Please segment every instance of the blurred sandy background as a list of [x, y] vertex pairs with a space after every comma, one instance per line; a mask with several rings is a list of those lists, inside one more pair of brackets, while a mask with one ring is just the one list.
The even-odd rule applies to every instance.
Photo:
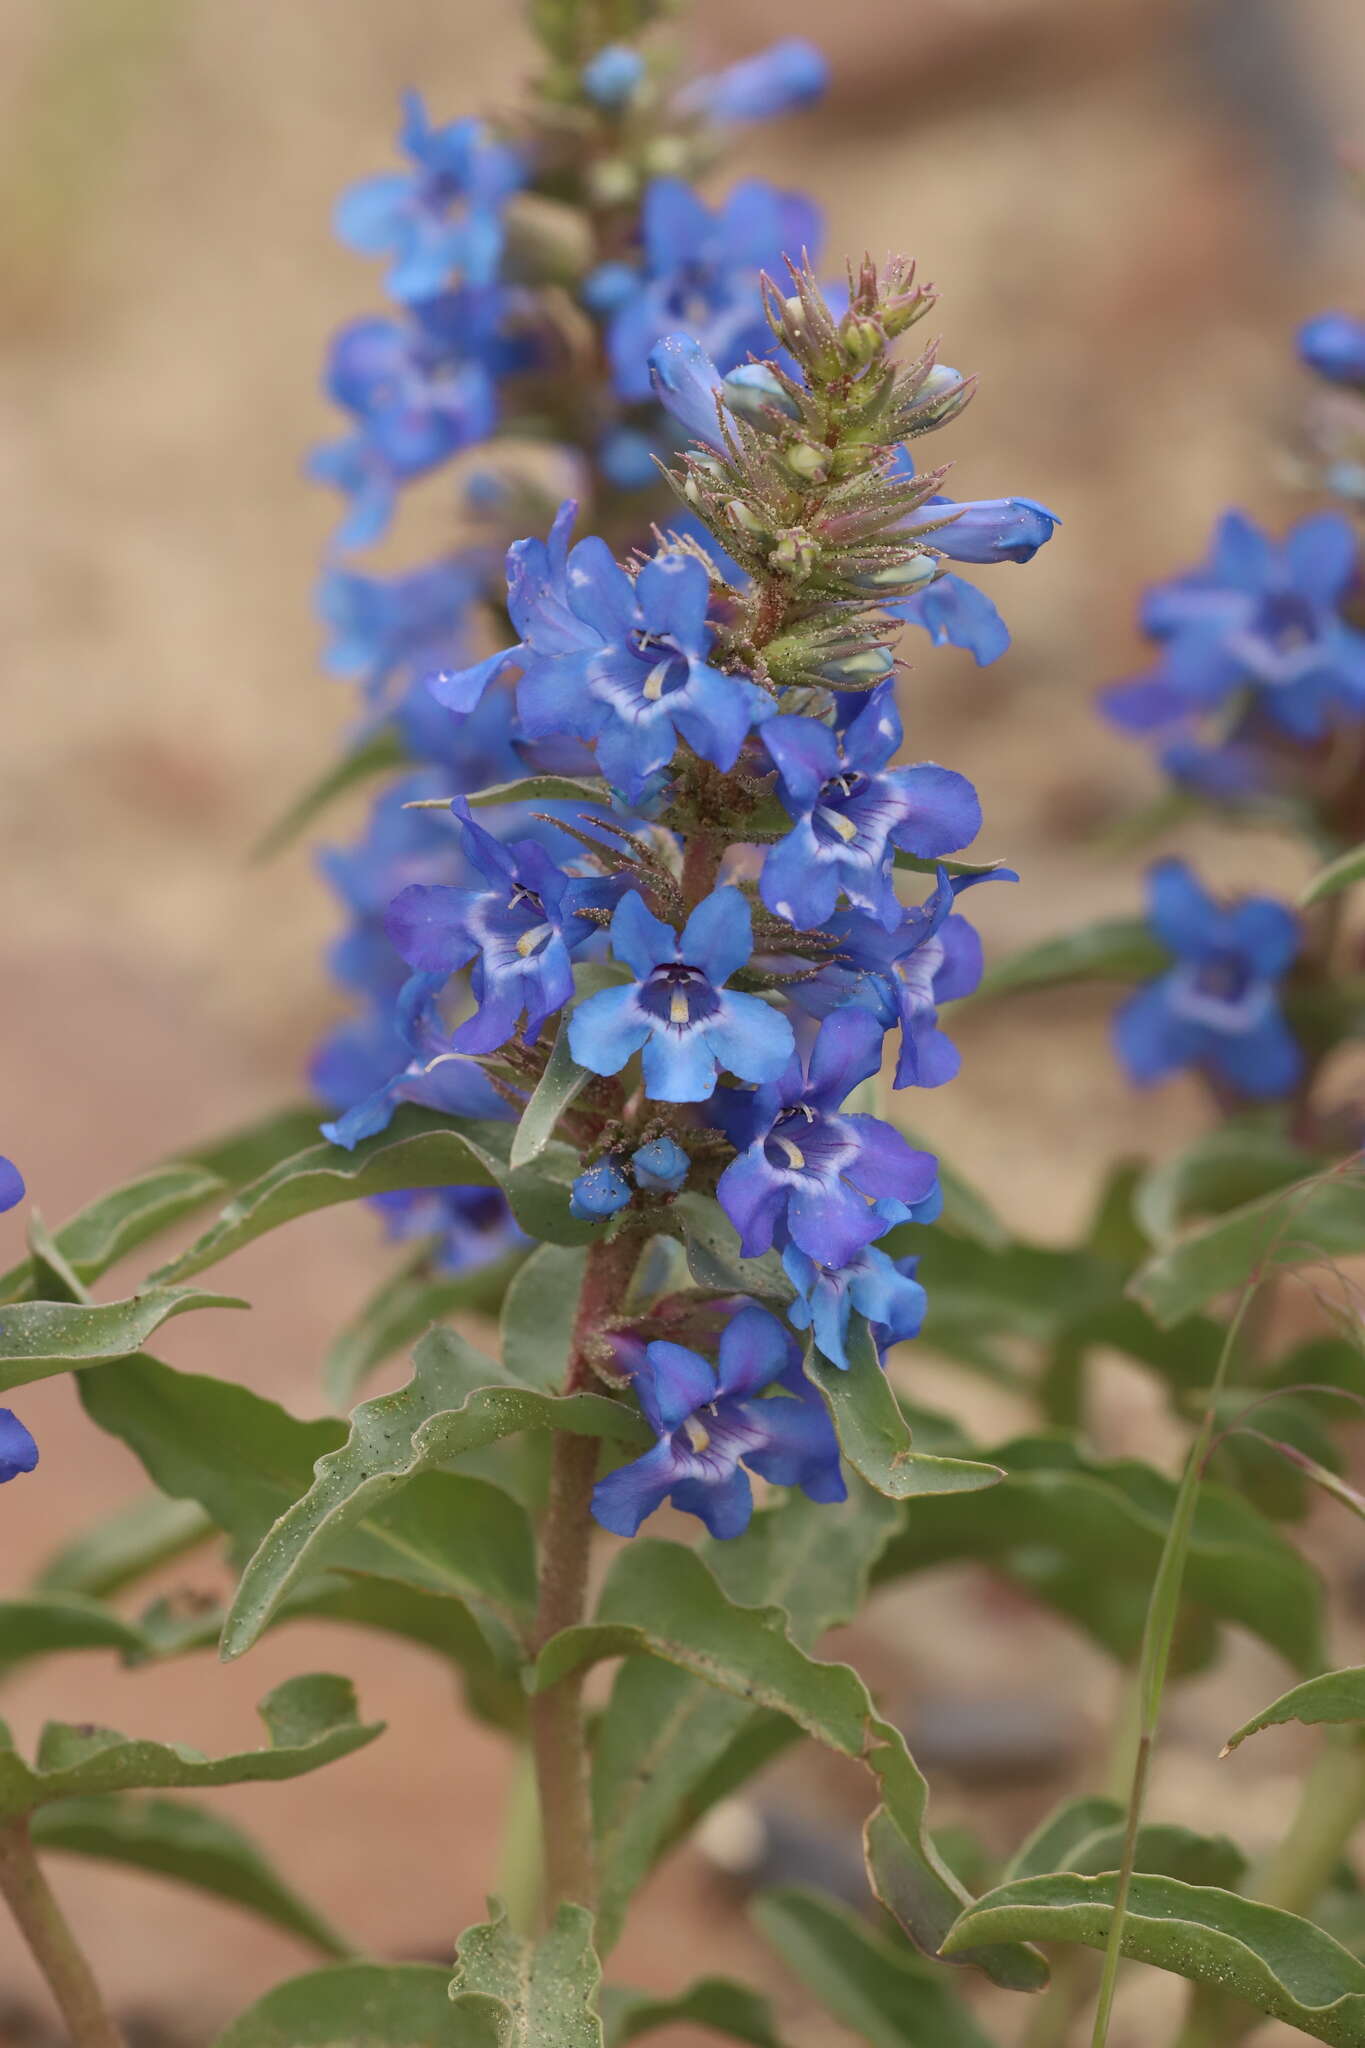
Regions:
[[[300, 479], [302, 451], [330, 429], [315, 372], [329, 330], [378, 301], [374, 272], [331, 240], [329, 208], [343, 184], [389, 162], [399, 89], [419, 82], [439, 117], [508, 103], [529, 59], [516, 11], [459, 0], [0, 0], [0, 582], [5, 710], [0, 799], [4, 998], [0, 1006], [0, 1138], [52, 1222], [134, 1166], [288, 1095], [331, 1002], [318, 957], [334, 917], [305, 852], [253, 870], [247, 846], [337, 745], [352, 703], [320, 674], [310, 592], [335, 505]], [[1025, 885], [972, 904], [997, 947], [1136, 902], [1134, 870], [1088, 849], [1101, 824], [1151, 791], [1141, 763], [1092, 718], [1091, 687], [1133, 662], [1132, 594], [1190, 559], [1226, 501], [1281, 520], [1298, 504], [1275, 450], [1303, 391], [1289, 360], [1294, 321], [1328, 303], [1361, 304], [1365, 230], [1337, 191], [1333, 146], [1365, 142], [1365, 23], [1356, 0], [844, 0], [828, 33], [812, 0], [700, 0], [693, 14], [698, 55], [719, 63], [796, 29], [830, 48], [836, 84], [823, 111], [748, 139], [738, 166], [811, 188], [829, 210], [828, 252], [909, 249], [941, 288], [945, 359], [981, 374], [980, 397], [949, 439], [958, 496], [1026, 492], [1056, 507], [1066, 524], [1034, 564], [992, 578], [1016, 648], [991, 672], [907, 635], [912, 744], [971, 773], [987, 807], [986, 850], [1018, 862]], [[25, 1743], [49, 1712], [227, 1747], [253, 1740], [251, 1703], [290, 1671], [351, 1670], [390, 1739], [314, 1780], [220, 1796], [279, 1850], [288, 1872], [382, 1953], [439, 1955], [482, 1907], [504, 1770], [494, 1739], [450, 1721], [444, 1676], [422, 1656], [315, 1627], [277, 1637], [222, 1679], [206, 1661], [139, 1678], [96, 1658], [55, 1660], [5, 1692], [4, 1711]], [[1064, 1234], [1083, 1213], [1106, 1153], [1169, 1150], [1202, 1114], [1180, 1085], [1136, 1106], [1109, 1065], [1100, 998], [1034, 999], [964, 1024], [965, 1078], [916, 1117], [1028, 1232]], [[117, 2002], [194, 2043], [307, 1955], [240, 1916], [144, 1880], [64, 1865], [57, 1875]], [[224, 1271], [256, 1313], [178, 1322], [162, 1349], [311, 1408], [334, 1298], [356, 1304], [385, 1267], [370, 1219], [340, 1210], [267, 1241]], [[1069, 1738], [1104, 1710], [1106, 1681], [1080, 1649], [971, 1578], [965, 1618], [946, 1628], [929, 1587], [874, 1613], [858, 1647], [895, 1698], [966, 1700], [1012, 1691]], [[10, 1591], [73, 1523], [138, 1491], [132, 1462], [85, 1423], [65, 1383], [23, 1395], [45, 1462], [0, 1498], [0, 1587]], [[758, 1968], [777, 1989], [793, 2044], [833, 2044], [695, 1857], [677, 1862], [647, 1895], [614, 1974], [670, 1989], [699, 1968]], [[1211, 1775], [1196, 1689], [1183, 1697], [1165, 1764], [1165, 1804], [1256, 1835], [1284, 1815], [1292, 1741]], [[1273, 842], [1209, 835], [1189, 841], [1225, 881], [1294, 880]], [[1149, 1398], [1116, 1385], [1113, 1426], [1126, 1448], [1170, 1454]], [[862, 1796], [813, 1767], [783, 1782], [794, 1807], [847, 1815]], [[31, 1995], [29, 1968], [0, 1926], [0, 2008]], [[1056, 1795], [1041, 1766], [1014, 1799], [1011, 1825]], [[1281, 1675], [1247, 1651], [1237, 1670], [1268, 1699]], [[1342, 1570], [1361, 1555], [1354, 1524], [1332, 1525]], [[20, 1248], [16, 1215], [0, 1223], [0, 1258]], [[950, 1819], [967, 1796], [948, 1779], [938, 1810]]]

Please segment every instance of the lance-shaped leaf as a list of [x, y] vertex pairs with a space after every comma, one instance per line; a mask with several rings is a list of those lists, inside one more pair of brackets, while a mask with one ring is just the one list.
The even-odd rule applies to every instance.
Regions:
[[1303, 891], [1299, 900], [1302, 907], [1308, 907], [1340, 892], [1365, 877], [1365, 843], [1345, 852], [1315, 874]]
[[198, 1547], [214, 1532], [215, 1524], [197, 1503], [150, 1493], [92, 1525], [52, 1555], [39, 1571], [32, 1585], [35, 1592], [85, 1595], [91, 1598], [107, 1597]]
[[1244, 1205], [1157, 1255], [1137, 1272], [1129, 1290], [1167, 1327], [1218, 1297], [1240, 1290], [1252, 1276], [1267, 1269], [1312, 1265], [1365, 1250], [1365, 1178], [1352, 1169], [1309, 1180]]
[[421, 1474], [430, 1474], [460, 1455], [521, 1431], [556, 1428], [646, 1448], [652, 1440], [639, 1414], [606, 1396], [586, 1392], [561, 1399], [521, 1384], [450, 1331], [437, 1330], [417, 1348], [413, 1379], [403, 1388], [356, 1408], [346, 1443], [320, 1458], [312, 1485], [275, 1524], [245, 1569], [223, 1634], [224, 1656], [235, 1657], [251, 1646], [301, 1575], [339, 1556], [335, 1546], [344, 1532], [386, 1508]]
[[1117, 918], [1098, 921], [1075, 932], [1045, 939], [989, 967], [980, 985], [978, 996], [992, 996], [1085, 981], [1136, 982], [1161, 973], [1171, 958], [1141, 918]]
[[501, 1321], [501, 1354], [504, 1371], [525, 1385], [551, 1391], [564, 1381], [587, 1254], [582, 1248], [542, 1245], [523, 1263], [506, 1292]]
[[543, 1072], [518, 1121], [511, 1143], [508, 1164], [514, 1169], [523, 1168], [539, 1157], [553, 1137], [560, 1116], [594, 1077], [589, 1071], [577, 1065], [570, 1052], [567, 1020], [561, 1022], [552, 1050]]
[[[1256, 2010], [1337, 2048], [1359, 2048], [1365, 2037], [1365, 1964], [1312, 1924], [1282, 1910], [1211, 1887], [1197, 1887], [1164, 1877], [1137, 1875], [1132, 1880], [1122, 1932], [1122, 1953], [1242, 2000]], [[1011, 1939], [1077, 1943], [1102, 1950], [1108, 1940], [1116, 1877], [1060, 1874], [1027, 1879], [992, 1891], [965, 1912], [944, 1946], [949, 1954], [985, 1940]]]
[[497, 2048], [603, 2048], [603, 2028], [595, 2006], [601, 1971], [592, 1943], [592, 1917], [583, 1907], [561, 1904], [549, 1930], [534, 1944], [512, 1932], [503, 1907], [491, 1901], [494, 1918], [467, 1930], [459, 1939], [455, 1974], [450, 1989], [456, 2042], [463, 2041], [462, 2024], [469, 2017], [480, 2027], [486, 2023], [488, 2001], [502, 2006], [506, 2014]]
[[997, 1466], [913, 1450], [910, 1429], [878, 1359], [875, 1341], [863, 1315], [852, 1315], [847, 1342], [848, 1369], [836, 1368], [812, 1349], [806, 1354], [805, 1373], [827, 1402], [844, 1457], [879, 1492], [893, 1499], [975, 1491], [995, 1485], [1003, 1475]]
[[436, 2048], [502, 2048], [495, 2006], [477, 2023], [459, 2031], [450, 2004], [450, 1970], [429, 1965], [349, 1963], [309, 1973], [276, 1986], [221, 2034], [214, 2048]]
[[1249, 1736], [1266, 1728], [1296, 1721], [1311, 1725], [1365, 1723], [1365, 1667], [1350, 1667], [1323, 1673], [1291, 1689], [1243, 1725], [1229, 1738], [1222, 1753], [1225, 1757]]
[[323, 1364], [323, 1384], [332, 1407], [345, 1412], [364, 1379], [381, 1363], [403, 1351], [409, 1350], [430, 1328], [462, 1310], [478, 1313], [495, 1313], [523, 1259], [520, 1252], [459, 1273], [444, 1273], [432, 1263], [433, 1242], [423, 1244], [410, 1261], [381, 1285], [332, 1343]]
[[407, 1105], [399, 1110], [387, 1131], [358, 1145], [352, 1153], [324, 1143], [287, 1160], [243, 1189], [211, 1229], [155, 1277], [160, 1282], [183, 1279], [204, 1270], [263, 1234], [316, 1210], [381, 1194], [424, 1187], [464, 1184], [501, 1186], [523, 1228], [532, 1236], [556, 1242], [586, 1243], [592, 1228], [568, 1216], [569, 1188], [579, 1169], [577, 1152], [558, 1142], [547, 1145], [533, 1166], [514, 1170], [509, 1161], [511, 1134], [506, 1124], [460, 1122]]
[[491, 807], [540, 801], [551, 801], [580, 803], [611, 814], [612, 806], [609, 787], [605, 780], [594, 778], [575, 778], [559, 775], [541, 774], [489, 786], [467, 798], [471, 808]]
[[[605, 1954], [618, 1937], [628, 1902], [654, 1863], [717, 1799], [728, 1794], [797, 1734], [790, 1719], [723, 1692], [684, 1670], [651, 1657], [630, 1657], [618, 1672], [594, 1748], [592, 1792], [600, 1871], [597, 1941]], [[728, 1598], [744, 1606], [777, 1606], [786, 1614], [792, 1639], [809, 1650], [828, 1629], [850, 1621], [863, 1605], [871, 1566], [899, 1524], [897, 1509], [873, 1490], [855, 1481], [844, 1504], [814, 1503], [792, 1490], [778, 1506], [760, 1510], [741, 1537], [722, 1542], [705, 1537], [698, 1550]]]
[[[975, 862], [952, 859], [934, 859], [915, 856], [898, 848], [894, 855], [894, 866], [901, 871], [932, 875], [941, 867], [951, 876], [969, 876], [993, 874], [1009, 865], [1003, 858], [987, 862]], [[783, 829], [789, 829], [790, 822], [783, 812], [781, 820]]]
[[323, 1674], [293, 1678], [271, 1692], [259, 1709], [270, 1739], [268, 1747], [212, 1760], [185, 1746], [126, 1737], [113, 1730], [48, 1722], [40, 1735], [36, 1761], [31, 1766], [13, 1748], [6, 1729], [0, 1736], [0, 1819], [12, 1819], [55, 1800], [142, 1789], [193, 1789], [238, 1783], [279, 1781], [299, 1776], [363, 1747], [383, 1732], [383, 1724], [360, 1724], [353, 1687], [347, 1679]]
[[990, 2040], [955, 1994], [945, 1971], [923, 1961], [914, 1951], [885, 1937], [831, 1898], [793, 1886], [763, 1894], [751, 1909], [754, 1920], [796, 1979], [867, 2048], [975, 2048], [993, 2048]]
[[1322, 1162], [1276, 1129], [1233, 1122], [1205, 1134], [1191, 1147], [1143, 1175], [1136, 1192], [1135, 1209], [1153, 1245], [1165, 1246], [1189, 1218], [1219, 1215], [1302, 1180]]
[[[1092, 1461], [1061, 1437], [1025, 1437], [987, 1453], [1007, 1473], [1003, 1483], [971, 1499], [921, 1499], [907, 1509], [902, 1533], [886, 1548], [875, 1575], [881, 1580], [973, 1557], [989, 1562], [1084, 1629], [1115, 1656], [1130, 1660], [1140, 1643], [1148, 1598], [1175, 1500], [1175, 1482], [1134, 1460]], [[1212, 1484], [1203, 1486], [1196, 1509], [1184, 1579], [1185, 1613], [1179, 1645], [1183, 1669], [1209, 1652], [1209, 1624], [1222, 1620], [1243, 1626], [1302, 1670], [1315, 1670], [1322, 1663], [1321, 1583], [1310, 1565], [1250, 1504]]]
[[752, 1259], [740, 1256], [738, 1232], [716, 1200], [688, 1190], [673, 1201], [669, 1211], [670, 1223], [680, 1231], [690, 1272], [700, 1286], [719, 1292], [740, 1292], [762, 1301], [784, 1305], [793, 1299], [796, 1292], [782, 1268], [779, 1256], [774, 1250]]
[[343, 1957], [354, 1953], [353, 1944], [281, 1879], [249, 1835], [206, 1807], [183, 1801], [125, 1795], [62, 1800], [38, 1811], [30, 1829], [35, 1848], [116, 1864], [166, 1878], [242, 1908], [306, 1941], [326, 1956]]
[[[91, 1283], [131, 1250], [296, 1153], [316, 1143], [321, 1109], [297, 1105], [191, 1150], [179, 1158], [150, 1169], [92, 1202], [53, 1234], [56, 1248], [80, 1283]], [[38, 1292], [33, 1260], [29, 1257], [0, 1277], [0, 1302], [33, 1298]]]
[[[753, 1705], [786, 1715], [808, 1734], [836, 1751], [866, 1764], [878, 1781], [884, 1802], [874, 1819], [883, 1825], [872, 1855], [874, 1888], [921, 1945], [934, 1952], [966, 1896], [934, 1848], [925, 1826], [927, 1788], [898, 1730], [877, 1716], [860, 1677], [848, 1666], [817, 1662], [792, 1641], [781, 1609], [744, 1607], [730, 1601], [700, 1555], [680, 1545], [637, 1539], [612, 1564], [593, 1622], [558, 1634], [543, 1649], [531, 1677], [532, 1690], [541, 1690], [585, 1664], [616, 1656], [647, 1655], [669, 1662]], [[1035, 1987], [1047, 1978], [1041, 1960], [1022, 1948], [996, 1946], [970, 1958], [1001, 1982], [1016, 1988]], [[880, 1865], [891, 1855], [902, 1859], [905, 1881], [882, 1889]]]
[[743, 1985], [720, 1977], [704, 1977], [673, 1997], [660, 1997], [610, 1986], [602, 1990], [601, 2001], [607, 2048], [624, 2048], [661, 2028], [689, 2023], [751, 2048], [781, 2048], [769, 2000]]
[[0, 1602], [0, 1671], [36, 1656], [77, 1649], [108, 1649], [136, 1653], [147, 1647], [142, 1630], [96, 1600], [76, 1595], [54, 1594]]
[[395, 726], [385, 725], [341, 757], [339, 761], [302, 791], [262, 836], [250, 853], [254, 862], [267, 862], [295, 842], [341, 795], [377, 777], [402, 769], [410, 758]]
[[162, 1324], [185, 1311], [218, 1307], [244, 1308], [249, 1305], [240, 1299], [189, 1288], [153, 1288], [126, 1301], [103, 1304], [30, 1302], [8, 1305], [0, 1316], [0, 1392], [62, 1373], [133, 1355]]
[[[1122, 1857], [1126, 1818], [1121, 1802], [1100, 1795], [1070, 1799], [1040, 1825], [1016, 1853], [1002, 1876], [1003, 1883], [1060, 1871], [1097, 1875], [1118, 1868]], [[1146, 1822], [1138, 1830], [1133, 1868], [1144, 1873], [1175, 1877], [1192, 1884], [1235, 1888], [1246, 1871], [1246, 1857], [1227, 1836], [1202, 1836], [1176, 1823]]]

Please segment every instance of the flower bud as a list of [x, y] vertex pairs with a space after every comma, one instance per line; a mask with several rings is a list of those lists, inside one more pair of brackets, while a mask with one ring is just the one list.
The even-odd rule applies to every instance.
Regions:
[[579, 1220], [604, 1220], [629, 1204], [632, 1199], [632, 1190], [614, 1161], [605, 1158], [589, 1168], [573, 1181], [570, 1193], [570, 1215]]
[[889, 650], [881, 645], [868, 645], [849, 653], [831, 657], [820, 664], [816, 672], [825, 681], [837, 688], [870, 689], [891, 673], [894, 667], [894, 659]]
[[898, 561], [853, 569], [846, 573], [846, 580], [861, 589], [903, 596], [931, 581], [937, 572], [939, 566], [933, 557], [923, 552], [917, 551], [906, 555]]
[[580, 74], [582, 85], [589, 99], [605, 110], [615, 111], [625, 106], [633, 96], [645, 73], [644, 62], [638, 53], [626, 44], [610, 44], [598, 51]]
[[1028, 498], [1014, 498], [958, 503], [948, 500], [931, 501], [900, 522], [900, 530], [907, 534], [924, 533], [931, 545], [952, 560], [988, 565], [1002, 561], [1028, 562], [1050, 538], [1059, 520], [1049, 509]]
[[870, 318], [855, 318], [850, 315], [841, 327], [840, 338], [845, 354], [854, 364], [865, 364], [875, 359], [885, 347], [885, 335], [876, 321]]
[[744, 501], [737, 499], [730, 499], [723, 508], [723, 515], [727, 523], [739, 532], [751, 536], [759, 534], [762, 530], [762, 524], [757, 514]]
[[648, 360], [651, 385], [660, 403], [687, 431], [692, 438], [717, 451], [723, 448], [717, 410], [717, 395], [723, 392], [722, 380], [713, 363], [693, 337], [684, 333], [665, 336], [651, 351]]
[[783, 458], [788, 468], [801, 480], [812, 482], [822, 481], [828, 476], [828, 451], [819, 448], [809, 442], [797, 441], [784, 451]]
[[747, 363], [726, 374], [722, 384], [724, 401], [730, 410], [756, 428], [772, 431], [776, 425], [771, 415], [775, 409], [789, 419], [799, 418], [799, 409], [770, 366], [762, 363]]
[[601, 206], [622, 206], [630, 204], [637, 196], [639, 181], [637, 172], [632, 164], [621, 158], [602, 159], [590, 167], [587, 180], [594, 202]]
[[1298, 331], [1297, 348], [1302, 362], [1329, 382], [1365, 389], [1365, 322], [1344, 313], [1328, 313], [1316, 317], [1303, 325]]
[[631, 1170], [638, 1186], [648, 1192], [673, 1194], [679, 1192], [687, 1179], [691, 1162], [687, 1154], [671, 1136], [663, 1135], [643, 1146], [631, 1156]]
[[821, 52], [805, 39], [787, 38], [715, 75], [696, 80], [677, 98], [678, 111], [718, 123], [763, 120], [812, 103], [824, 93], [828, 80], [828, 66]]
[[782, 535], [767, 556], [770, 567], [796, 581], [805, 580], [811, 573], [818, 558], [817, 545], [810, 535], [795, 529]]

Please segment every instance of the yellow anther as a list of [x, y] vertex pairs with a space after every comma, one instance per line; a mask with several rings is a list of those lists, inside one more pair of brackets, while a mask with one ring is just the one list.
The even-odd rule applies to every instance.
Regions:
[[789, 1165], [795, 1169], [804, 1168], [806, 1163], [804, 1154], [794, 1142], [784, 1137], [777, 1137], [773, 1141], [786, 1156]]
[[686, 992], [681, 989], [673, 989], [670, 999], [670, 1022], [676, 1025], [687, 1025], [690, 1021], [690, 1009]]
[[670, 662], [666, 659], [653, 666], [644, 682], [642, 694], [647, 701], [654, 702], [661, 698]]

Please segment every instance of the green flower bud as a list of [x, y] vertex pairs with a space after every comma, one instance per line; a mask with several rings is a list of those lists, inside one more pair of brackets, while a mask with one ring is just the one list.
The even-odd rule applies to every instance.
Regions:
[[817, 545], [809, 534], [798, 530], [783, 534], [768, 556], [769, 566], [796, 581], [802, 581], [810, 575], [818, 556]]
[[884, 348], [884, 336], [877, 322], [869, 318], [856, 319], [850, 315], [846, 319], [841, 330], [841, 341], [846, 356], [855, 364], [865, 364], [876, 358]]
[[798, 477], [806, 481], [821, 481], [828, 475], [828, 452], [804, 441], [797, 441], [784, 451], [784, 459], [789, 469]]

